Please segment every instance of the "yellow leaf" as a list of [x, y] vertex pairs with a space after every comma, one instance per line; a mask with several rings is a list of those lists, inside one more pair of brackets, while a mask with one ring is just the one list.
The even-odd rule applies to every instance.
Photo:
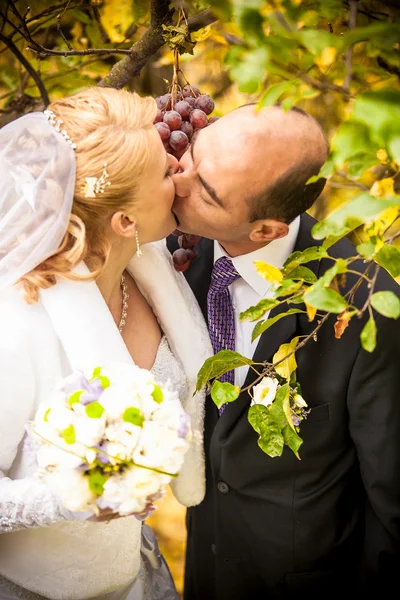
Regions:
[[[273, 358], [273, 364], [281, 360], [283, 361], [278, 364], [275, 368], [274, 366], [276, 372], [283, 377], [289, 382], [291, 375], [297, 368], [297, 364], [295, 354], [291, 354], [294, 350], [296, 348], [299, 338], [295, 336], [290, 343], [282, 344], [274, 355]], [[282, 360], [282, 359], [289, 355], [290, 353], [291, 355], [286, 359]]]
[[[383, 235], [386, 230], [394, 221], [397, 218], [399, 211], [398, 207], [390, 207], [381, 213], [378, 218], [374, 221], [370, 223], [366, 224], [365, 230], [369, 237], [378, 237]], [[376, 251], [380, 249], [377, 247]], [[400, 204], [400, 198], [399, 201]]]
[[283, 280], [283, 275], [281, 271], [275, 267], [266, 263], [263, 261], [254, 261], [255, 266], [258, 274], [260, 275], [269, 282], [274, 283], [279, 283]]
[[193, 32], [191, 35], [192, 40], [195, 42], [200, 42], [208, 38], [211, 34], [211, 26], [209, 25], [205, 27], [196, 32]]
[[388, 156], [387, 151], [384, 149], [379, 149], [376, 154], [377, 158], [381, 161], [379, 162], [385, 163], [387, 162]]
[[314, 307], [305, 302], [306, 310], [309, 322], [311, 322], [314, 320], [317, 310], [318, 309]]
[[327, 46], [329, 47], [325, 47], [320, 56], [315, 61], [315, 62], [321, 69], [328, 67], [335, 61], [337, 52], [336, 48], [332, 46], [331, 47]]
[[394, 195], [394, 182], [393, 178], [389, 177], [375, 182], [372, 186], [369, 193], [373, 196], [378, 197], [385, 197], [389, 195]]
[[125, 37], [124, 32], [128, 30], [128, 28], [134, 19], [133, 8], [133, 4], [131, 0], [119, 0], [116, 2], [113, 0], [104, 0], [104, 3], [101, 9], [101, 22], [111, 41], [111, 42], [116, 43], [124, 41]]

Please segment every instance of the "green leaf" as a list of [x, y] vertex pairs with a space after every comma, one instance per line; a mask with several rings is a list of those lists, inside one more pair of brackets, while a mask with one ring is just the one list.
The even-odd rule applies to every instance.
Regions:
[[312, 234], [315, 239], [323, 239], [329, 236], [343, 236], [356, 228], [362, 224], [373, 220], [382, 212], [392, 206], [400, 206], [400, 199], [395, 197], [383, 198], [379, 198], [372, 196], [368, 193], [364, 193], [342, 206], [325, 219], [315, 224], [312, 229]]
[[96, 367], [94, 370], [91, 378], [90, 381], [92, 381], [96, 378], [100, 380], [101, 386], [105, 389], [109, 387], [110, 386], [110, 382], [108, 378], [102, 375], [101, 376], [102, 367]]
[[104, 492], [104, 485], [107, 481], [107, 477], [97, 470], [96, 470], [89, 473], [88, 477], [88, 481], [89, 489], [97, 496], [101, 496]]
[[282, 431], [284, 439], [284, 443], [291, 449], [298, 459], [300, 458], [298, 451], [303, 442], [302, 438], [287, 424]]
[[86, 390], [77, 390], [69, 396], [68, 402], [71, 407], [76, 403], [80, 403], [81, 394], [86, 393]]
[[271, 106], [275, 104], [283, 94], [287, 92], [291, 92], [299, 83], [290, 80], [279, 83], [270, 86], [263, 95], [259, 103], [259, 108]]
[[368, 352], [373, 352], [376, 346], [376, 338], [377, 330], [375, 321], [372, 316], [368, 321], [361, 332], [360, 336], [361, 344], [364, 350]]
[[70, 425], [69, 427], [64, 430], [61, 434], [62, 439], [68, 444], [74, 444], [76, 441], [76, 434], [75, 429], [73, 425]]
[[245, 321], [253, 321], [257, 320], [263, 316], [267, 312], [271, 310], [276, 307], [279, 303], [276, 299], [266, 298], [257, 303], [257, 305], [251, 307], [241, 313], [240, 314], [240, 320]]
[[104, 411], [104, 407], [98, 402], [96, 401], [91, 403], [86, 406], [86, 413], [88, 417], [93, 418], [100, 418]]
[[284, 271], [284, 277], [289, 276], [292, 280], [300, 279], [304, 282], [314, 284], [317, 280], [317, 278], [313, 271], [307, 267], [304, 266], [300, 266], [290, 270], [288, 272]]
[[260, 82], [264, 79], [268, 57], [268, 53], [266, 48], [259, 48], [256, 50], [243, 54], [240, 61], [231, 68], [232, 77], [237, 81], [240, 91], [244, 93], [256, 93], [260, 86]]
[[319, 310], [323, 310], [327, 312], [338, 313], [342, 312], [348, 305], [347, 301], [338, 293], [332, 289], [325, 287], [323, 281], [320, 280], [310, 288], [304, 295], [304, 300], [310, 305]]
[[238, 398], [241, 390], [240, 386], [235, 386], [228, 382], [221, 382], [216, 379], [213, 383], [211, 390], [211, 396], [215, 404], [219, 408], [226, 403], [232, 402]]
[[375, 245], [370, 241], [357, 245], [356, 249], [358, 253], [362, 256], [366, 258], [370, 258], [375, 252]]
[[295, 269], [300, 265], [306, 263], [316, 260], [320, 260], [329, 256], [325, 249], [321, 246], [313, 246], [308, 248], [303, 251], [296, 251], [292, 253], [284, 263], [285, 273], [290, 271], [288, 269]]
[[276, 289], [274, 293], [275, 297], [283, 297], [291, 295], [297, 292], [301, 288], [303, 284], [303, 280], [295, 281], [291, 279], [287, 279], [282, 281], [281, 285]]
[[375, 257], [375, 261], [381, 266], [387, 270], [392, 277], [397, 278], [400, 274], [400, 254], [399, 250], [395, 247], [391, 245], [384, 245], [377, 253]]
[[201, 390], [208, 381], [212, 379], [217, 378], [226, 372], [245, 365], [251, 365], [255, 362], [247, 358], [236, 352], [228, 350], [222, 350], [212, 357], [209, 358], [205, 361], [198, 374], [197, 380], [196, 391]]
[[48, 422], [48, 416], [50, 412], [51, 409], [49, 407], [45, 412], [43, 418], [44, 421], [47, 422]]
[[371, 304], [374, 309], [382, 315], [386, 317], [395, 319], [399, 318], [400, 314], [400, 299], [391, 291], [380, 291], [373, 294], [371, 298]]
[[271, 457], [281, 456], [284, 445], [284, 439], [280, 432], [280, 428], [266, 407], [258, 404], [251, 406], [248, 413], [248, 419], [253, 428], [260, 436], [258, 440], [258, 445], [265, 453]]
[[[295, 336], [289, 343], [281, 344], [278, 349], [273, 356], [273, 362], [276, 373], [285, 379], [289, 382], [293, 373], [297, 368], [296, 356], [294, 352], [297, 346], [299, 338]], [[280, 397], [278, 394], [278, 401]]]
[[159, 404], [163, 401], [164, 397], [163, 391], [162, 391], [161, 387], [156, 384], [155, 383], [153, 393], [151, 394], [155, 402]]
[[318, 56], [328, 47], [333, 47], [339, 48], [342, 44], [341, 39], [325, 31], [313, 29], [306, 29], [297, 33], [296, 37], [311, 53]]
[[345, 163], [353, 156], [363, 153], [368, 153], [369, 158], [373, 157], [375, 164], [379, 162], [376, 156], [376, 152], [379, 148], [377, 144], [372, 142], [370, 136], [369, 127], [363, 123], [353, 121], [349, 121], [341, 124], [336, 133], [332, 141], [332, 146], [334, 150], [335, 163], [341, 167]]
[[304, 313], [305, 311], [298, 309], [292, 309], [287, 310], [289, 311], [281, 313], [264, 321], [258, 322], [255, 326], [252, 333], [252, 342], [263, 333], [273, 325], [281, 319], [292, 314], [300, 313]]
[[344, 259], [338, 258], [332, 267], [328, 269], [320, 279], [325, 287], [328, 287], [336, 276], [336, 275], [345, 273], [348, 271], [347, 266], [347, 261]]
[[131, 423], [136, 426], [141, 427], [143, 426], [144, 418], [139, 408], [135, 407], [128, 407], [124, 412], [122, 417], [123, 421]]
[[373, 41], [380, 44], [387, 42], [390, 46], [398, 42], [399, 37], [398, 22], [390, 23], [382, 22], [378, 23], [376, 22], [364, 27], [355, 28], [345, 33], [342, 37], [344, 48], [346, 48], [362, 41]]
[[[400, 92], [388, 89], [384, 89], [367, 92], [358, 98], [354, 104], [353, 113], [353, 118], [367, 125], [370, 129], [370, 135], [380, 146], [384, 145], [387, 140], [392, 138], [396, 132], [400, 133]], [[373, 114], [373, 119], [370, 118]]]
[[269, 409], [270, 414], [274, 417], [274, 419], [279, 425], [281, 430], [285, 427], [288, 422], [287, 414], [287, 409], [290, 397], [290, 386], [288, 382], [278, 388], [274, 401], [270, 406]]

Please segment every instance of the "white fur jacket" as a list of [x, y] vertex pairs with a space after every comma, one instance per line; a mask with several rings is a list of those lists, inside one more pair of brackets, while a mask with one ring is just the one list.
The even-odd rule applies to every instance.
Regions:
[[[27, 305], [16, 287], [0, 293], [0, 534], [0, 575], [43, 596], [64, 582], [70, 599], [81, 598], [83, 580], [88, 587], [87, 573], [77, 578], [79, 558], [84, 562], [90, 547], [92, 554], [109, 545], [117, 536], [119, 554], [111, 575], [106, 565], [109, 555], [104, 555], [104, 561], [92, 558], [92, 569], [96, 560], [99, 567], [85, 597], [92, 597], [106, 589], [112, 590], [135, 573], [140, 545], [140, 523], [133, 516], [117, 519], [108, 524], [74, 521], [74, 516], [61, 508], [46, 486], [32, 477], [32, 459], [26, 449], [25, 424], [33, 418], [39, 403], [47, 398], [58, 380], [78, 368], [117, 361], [133, 362], [97, 286], [94, 282], [61, 282], [42, 292], [39, 304]], [[128, 269], [156, 314], [173, 354], [182, 362], [189, 385], [187, 397], [183, 400], [184, 408], [191, 416], [193, 430], [203, 433], [205, 392], [194, 394], [197, 374], [203, 363], [212, 353], [208, 332], [198, 305], [182, 274], [175, 272], [164, 241], [143, 246], [143, 256], [131, 260]], [[177, 500], [188, 507], [200, 503], [205, 493], [205, 474], [202, 434], [196, 438], [186, 456], [182, 471], [172, 486]], [[123, 548], [128, 528], [130, 532], [125, 555]], [[101, 580], [105, 569], [109, 572], [105, 581]], [[57, 557], [57, 542], [63, 549]], [[88, 271], [83, 263], [78, 269]]]

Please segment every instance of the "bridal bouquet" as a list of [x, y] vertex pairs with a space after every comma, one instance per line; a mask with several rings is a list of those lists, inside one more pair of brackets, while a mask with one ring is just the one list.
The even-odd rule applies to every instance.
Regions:
[[153, 503], [165, 494], [166, 485], [178, 474], [191, 441], [192, 434], [189, 417], [182, 407], [176, 392], [165, 386], [158, 385], [149, 371], [133, 365], [117, 363], [104, 367], [97, 367], [90, 373], [75, 372], [61, 382], [51, 398], [40, 406], [29, 430], [38, 442], [37, 461], [39, 466], [38, 475], [58, 496], [65, 507], [73, 511], [90, 511], [98, 515], [101, 509], [109, 508], [122, 516], [134, 513], [145, 518], [154, 507]]

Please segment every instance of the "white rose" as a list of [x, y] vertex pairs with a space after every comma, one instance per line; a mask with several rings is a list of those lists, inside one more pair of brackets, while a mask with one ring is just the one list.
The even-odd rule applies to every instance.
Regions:
[[55, 467], [59, 466], [73, 469], [81, 465], [86, 462], [87, 449], [82, 445], [78, 443], [72, 444], [68, 444], [58, 437], [56, 446], [51, 443], [44, 443], [39, 449], [37, 453], [36, 458], [38, 465], [45, 468], [55, 466]]
[[253, 396], [252, 405], [257, 404], [261, 404], [265, 406], [269, 406], [274, 401], [279, 384], [278, 379], [269, 377], [264, 377], [259, 384], [253, 386]]
[[153, 496], [159, 492], [162, 482], [157, 474], [149, 470], [136, 467], [132, 467], [121, 474], [111, 476], [105, 483], [101, 501], [104, 504], [115, 506], [119, 506], [118, 512], [125, 515], [133, 513], [139, 513], [143, 511], [148, 503], [150, 496]]
[[52, 490], [59, 498], [62, 504], [68, 509], [72, 511], [85, 511], [90, 510], [95, 505], [96, 497], [91, 491], [88, 484], [88, 478], [80, 471], [72, 469], [60, 469], [46, 475], [46, 482]]
[[303, 397], [299, 394], [295, 394], [293, 399], [294, 401], [295, 407], [302, 408], [304, 408], [308, 406]]
[[126, 386], [115, 384], [110, 387], [106, 388], [101, 397], [101, 405], [105, 408], [106, 417], [110, 420], [116, 420], [121, 418], [127, 408], [131, 407], [135, 407], [141, 410], [141, 402], [135, 390], [130, 390], [126, 388]]
[[142, 428], [133, 424], [129, 422], [121, 421], [122, 422], [113, 423], [106, 427], [105, 434], [106, 439], [112, 442], [120, 444], [124, 446], [131, 451], [135, 448], [138, 442], [141, 432]]
[[164, 471], [175, 473], [179, 470], [182, 465], [184, 453], [188, 450], [188, 445], [186, 441], [178, 436], [177, 432], [157, 422], [146, 422], [144, 424], [138, 444], [133, 453], [133, 459], [135, 463], [158, 469]]
[[75, 429], [76, 439], [81, 443], [89, 447], [94, 445], [100, 443], [103, 438], [105, 430], [106, 421], [104, 413], [100, 418], [91, 418], [86, 416], [80, 416], [75, 419]]

